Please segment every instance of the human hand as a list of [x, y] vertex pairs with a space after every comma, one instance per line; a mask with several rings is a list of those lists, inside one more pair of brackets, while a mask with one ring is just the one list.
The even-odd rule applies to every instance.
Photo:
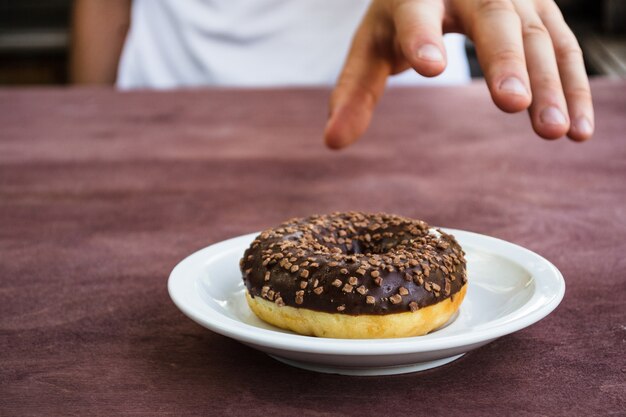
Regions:
[[325, 143], [332, 148], [342, 148], [356, 141], [367, 129], [375, 106], [385, 87], [387, 77], [410, 68], [425, 76], [436, 76], [446, 68], [446, 58], [442, 33], [456, 32], [465, 34], [474, 42], [478, 58], [494, 103], [503, 111], [511, 113], [528, 109], [532, 125], [536, 133], [545, 139], [556, 139], [566, 134], [575, 141], [582, 141], [592, 137], [594, 122], [593, 109], [589, 85], [580, 48], [575, 37], [563, 19], [562, 14], [553, 0], [373, 0], [354, 37], [350, 51], [330, 100], [330, 113], [325, 132]]

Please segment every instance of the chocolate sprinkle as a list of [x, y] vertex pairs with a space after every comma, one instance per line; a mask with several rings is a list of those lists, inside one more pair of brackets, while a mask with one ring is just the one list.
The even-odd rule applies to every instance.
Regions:
[[398, 294], [392, 295], [394, 296], [389, 297], [389, 300], [394, 304], [398, 304], [402, 302], [402, 297]]

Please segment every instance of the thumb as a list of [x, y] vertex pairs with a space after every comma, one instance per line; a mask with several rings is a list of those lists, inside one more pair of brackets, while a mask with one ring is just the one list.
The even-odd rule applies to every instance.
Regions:
[[390, 73], [391, 67], [388, 59], [379, 52], [379, 48], [365, 22], [356, 33], [349, 53], [337, 83], [331, 95], [329, 116], [324, 135], [326, 145], [333, 149], [340, 149], [353, 143], [365, 132], [370, 122], [374, 108], [385, 88], [386, 80]]

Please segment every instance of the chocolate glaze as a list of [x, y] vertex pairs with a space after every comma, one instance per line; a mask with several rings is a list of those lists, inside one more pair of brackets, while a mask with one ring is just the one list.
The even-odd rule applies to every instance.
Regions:
[[252, 297], [259, 297], [284, 305], [318, 311], [356, 315], [364, 314], [377, 315], [405, 312], [428, 306], [454, 296], [467, 281], [464, 253], [453, 236], [429, 227], [425, 222], [387, 214], [365, 214], [357, 211], [289, 220], [276, 228], [262, 232], [245, 252], [240, 264], [245, 285]]

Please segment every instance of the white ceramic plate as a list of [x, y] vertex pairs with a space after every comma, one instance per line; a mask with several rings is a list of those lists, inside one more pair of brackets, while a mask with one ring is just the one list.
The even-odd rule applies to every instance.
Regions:
[[248, 307], [244, 297], [245, 290], [238, 264], [240, 258], [257, 233], [241, 236], [214, 244], [191, 255], [178, 264], [171, 273], [168, 284], [170, 296], [183, 313], [204, 327], [258, 349], [287, 364], [315, 371], [351, 375], [387, 375], [419, 371], [443, 365], [501, 336], [517, 331], [538, 321], [554, 310], [563, 298], [565, 285], [562, 275], [555, 266], [540, 256], [524, 248], [499, 239], [460, 230], [443, 229], [455, 236], [467, 254], [469, 289], [457, 315], [443, 327], [425, 336], [390, 339], [334, 339], [303, 336], [271, 326], [257, 318]]

